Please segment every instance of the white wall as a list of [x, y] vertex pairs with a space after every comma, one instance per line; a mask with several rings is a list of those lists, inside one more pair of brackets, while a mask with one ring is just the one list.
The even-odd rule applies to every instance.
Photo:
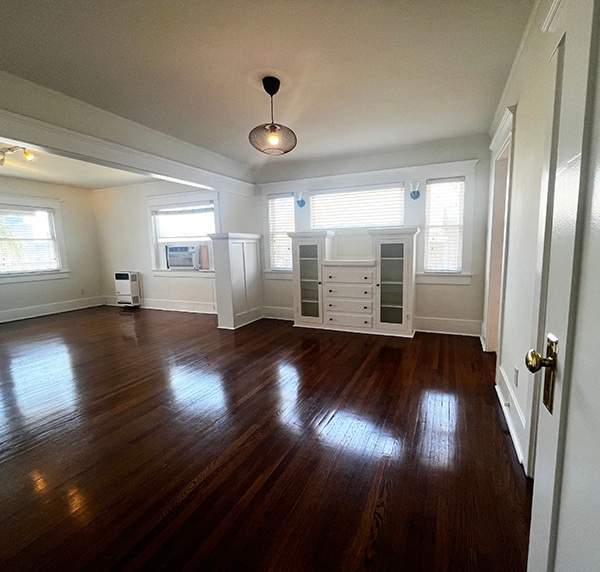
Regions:
[[25, 318], [103, 304], [100, 263], [96, 226], [92, 196], [89, 191], [73, 188], [30, 182], [2, 177], [0, 181], [0, 194], [40, 197], [60, 200], [67, 261], [70, 273], [66, 278], [1, 284], [0, 322]]
[[[93, 198], [98, 224], [99, 249], [102, 261], [102, 291], [110, 304], [115, 304], [113, 273], [119, 270], [135, 270], [141, 272], [142, 302], [143, 307], [199, 312], [215, 313], [216, 307], [214, 272], [180, 272], [172, 273], [155, 271], [152, 267], [152, 246], [149, 222], [149, 210], [147, 198], [172, 195], [175, 203], [184, 194], [189, 197], [201, 197], [202, 193], [181, 185], [159, 181], [132, 186], [94, 191]], [[259, 199], [221, 191], [218, 195], [218, 212], [221, 218], [217, 232], [236, 232], [259, 233], [263, 230]]]
[[[538, 346], [537, 338], [540, 303], [541, 236], [540, 207], [545, 214], [544, 206], [547, 189], [543, 165], [549, 154], [554, 96], [555, 74], [548, 64], [557, 43], [556, 34], [541, 32], [551, 2], [541, 1], [533, 12], [528, 31], [497, 111], [493, 133], [508, 107], [515, 106], [512, 177], [512, 185], [509, 211], [505, 276], [505, 296], [501, 320], [502, 330], [499, 341], [497, 386], [518, 455], [529, 471], [530, 435], [534, 418], [534, 376], [525, 368], [524, 355], [529, 348]], [[516, 367], [518, 371], [518, 386], [514, 380]]]

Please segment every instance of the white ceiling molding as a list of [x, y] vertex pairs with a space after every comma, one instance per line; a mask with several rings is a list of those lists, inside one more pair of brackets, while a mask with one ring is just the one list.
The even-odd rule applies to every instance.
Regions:
[[558, 21], [566, 3], [562, 0], [553, 0], [548, 10], [548, 12], [544, 20], [541, 28], [543, 33], [551, 33], [556, 31]]
[[179, 162], [71, 130], [8, 111], [0, 110], [0, 134], [7, 139], [27, 142], [28, 146], [66, 157], [144, 175], [151, 175], [158, 179], [169, 180], [183, 184], [188, 182], [192, 185], [247, 196], [255, 196], [255, 185], [251, 183], [188, 165]]
[[371, 187], [375, 185], [386, 185], [403, 181], [470, 175], [474, 175], [479, 159], [468, 160], [390, 169], [300, 179], [279, 182], [267, 183], [260, 185], [263, 194], [291, 192], [297, 193], [318, 190], [347, 189]]

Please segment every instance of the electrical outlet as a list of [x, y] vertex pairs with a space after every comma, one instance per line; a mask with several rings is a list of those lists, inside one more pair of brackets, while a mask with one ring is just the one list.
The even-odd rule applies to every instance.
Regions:
[[519, 370], [515, 365], [514, 370], [514, 374], [513, 379], [515, 387], [518, 387], [518, 380], [519, 374]]

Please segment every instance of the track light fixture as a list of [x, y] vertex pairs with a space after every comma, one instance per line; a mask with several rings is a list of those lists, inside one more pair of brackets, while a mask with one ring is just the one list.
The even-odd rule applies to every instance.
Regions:
[[22, 150], [24, 154], [24, 158], [29, 162], [34, 161], [36, 157], [32, 152], [23, 147], [19, 146], [10, 146], [12, 147], [7, 147], [0, 149], [0, 166], [5, 166], [6, 155], [12, 154], [20, 150]]
[[281, 124], [274, 123], [273, 100], [273, 96], [279, 91], [280, 81], [277, 77], [267, 76], [262, 78], [263, 88], [270, 97], [271, 103], [271, 123], [262, 124], [252, 129], [249, 135], [249, 140], [253, 147], [262, 152], [269, 155], [279, 155], [284, 154], [292, 150], [297, 145], [297, 139], [295, 133], [289, 128]]

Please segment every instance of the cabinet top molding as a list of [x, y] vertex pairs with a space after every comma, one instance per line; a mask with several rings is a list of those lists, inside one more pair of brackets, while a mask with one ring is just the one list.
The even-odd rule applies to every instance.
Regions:
[[420, 227], [390, 227], [386, 228], [371, 228], [367, 229], [367, 233], [372, 236], [383, 237], [397, 237], [416, 236], [420, 231]]

